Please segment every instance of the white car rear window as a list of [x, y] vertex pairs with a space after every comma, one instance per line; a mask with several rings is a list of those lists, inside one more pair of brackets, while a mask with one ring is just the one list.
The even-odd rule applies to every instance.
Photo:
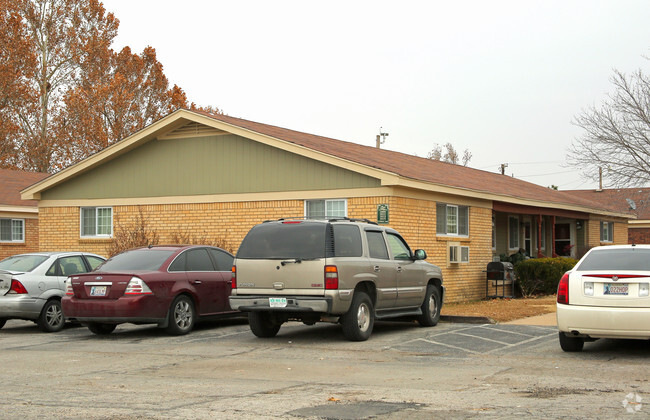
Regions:
[[576, 271], [588, 271], [617, 270], [650, 271], [650, 249], [638, 248], [629, 248], [627, 249], [605, 249], [595, 250], [586, 255], [578, 264]]

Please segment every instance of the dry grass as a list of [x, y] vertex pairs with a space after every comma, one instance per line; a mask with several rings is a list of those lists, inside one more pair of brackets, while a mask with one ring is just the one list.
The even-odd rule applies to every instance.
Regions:
[[442, 311], [442, 315], [478, 316], [486, 316], [498, 322], [505, 322], [528, 317], [556, 312], [556, 297], [555, 295], [537, 297], [512, 299], [502, 298], [471, 302], [451, 303], [443, 305]]

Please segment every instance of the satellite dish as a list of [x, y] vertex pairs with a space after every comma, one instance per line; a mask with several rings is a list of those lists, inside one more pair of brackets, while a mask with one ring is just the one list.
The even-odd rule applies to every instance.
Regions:
[[628, 198], [626, 198], [627, 203], [628, 203], [631, 210], [636, 210], [637, 208], [637, 207], [634, 201]]

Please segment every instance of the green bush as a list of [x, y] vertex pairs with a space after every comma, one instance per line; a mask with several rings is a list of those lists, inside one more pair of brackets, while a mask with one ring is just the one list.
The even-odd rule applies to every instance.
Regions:
[[574, 267], [578, 260], [570, 258], [538, 258], [521, 261], [514, 265], [515, 274], [523, 296], [526, 297], [536, 294], [552, 294], [556, 293], [559, 281], [564, 273]]

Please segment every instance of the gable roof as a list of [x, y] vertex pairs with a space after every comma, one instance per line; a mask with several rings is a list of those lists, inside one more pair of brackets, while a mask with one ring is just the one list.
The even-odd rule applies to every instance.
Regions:
[[215, 115], [204, 112], [181, 109], [172, 113], [131, 136], [56, 174], [44, 181], [23, 191], [23, 197], [40, 199], [40, 192], [60, 183], [71, 177], [77, 176], [97, 165], [129, 151], [142, 143], [178, 130], [190, 123], [196, 123], [245, 137], [296, 153], [382, 179], [382, 185], [404, 186], [414, 188], [462, 195], [517, 204], [607, 214], [626, 217], [614, 210], [589, 199], [560, 192], [508, 176], [433, 160], [402, 153], [334, 139], [224, 115]]
[[[568, 190], [564, 192], [577, 197], [581, 197], [599, 203], [620, 213], [625, 213], [635, 215], [640, 220], [650, 220], [650, 188], [621, 188], [619, 189], [587, 190]], [[634, 210], [628, 200], [631, 200], [635, 208]]]
[[25, 200], [21, 199], [20, 191], [29, 186], [46, 178], [51, 174], [43, 173], [22, 171], [18, 170], [0, 169], [0, 206], [37, 207], [37, 201], [33, 200]]

